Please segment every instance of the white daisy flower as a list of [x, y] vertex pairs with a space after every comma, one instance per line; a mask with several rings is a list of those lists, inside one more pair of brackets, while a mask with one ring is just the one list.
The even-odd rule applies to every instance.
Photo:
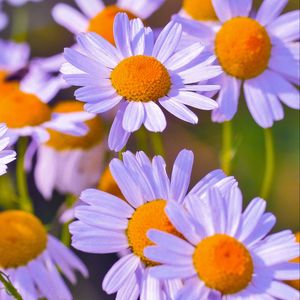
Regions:
[[49, 137], [47, 130], [49, 128], [75, 135], [80, 135], [85, 134], [87, 129], [82, 122], [91, 117], [84, 113], [52, 114], [50, 108], [47, 104], [56, 94], [60, 89], [63, 82], [56, 78], [52, 78], [47, 74], [35, 67], [28, 69], [28, 63], [29, 49], [26, 44], [20, 44], [0, 40], [0, 121], [6, 123], [8, 130], [8, 134], [11, 138], [11, 143], [15, 142], [19, 136], [32, 136], [37, 145], [41, 142], [46, 141]]
[[280, 281], [299, 278], [299, 265], [288, 261], [298, 256], [299, 252], [299, 246], [295, 241], [295, 237], [289, 230], [276, 233], [267, 236], [277, 221], [273, 214], [265, 213], [266, 203], [262, 198], [254, 198], [243, 213], [242, 210], [242, 196], [239, 188], [235, 185], [222, 194], [215, 186], [201, 197], [190, 197], [185, 203], [186, 210], [175, 202], [169, 202], [165, 210], [168, 217], [174, 226], [182, 235], [181, 237], [155, 230], [150, 230], [147, 236], [156, 245], [146, 248], [144, 254], [149, 259], [154, 260], [162, 264], [151, 269], [149, 274], [160, 280], [184, 279], [184, 286], [177, 295], [176, 300], [204, 300], [208, 299], [231, 300], [253, 299], [254, 300], [270, 299], [294, 300], [299, 299], [299, 292]]
[[121, 12], [126, 12], [131, 19], [138, 17], [142, 19], [146, 19], [160, 7], [164, 2], [164, 0], [141, 0], [137, 1], [133, 0], [118, 0], [116, 4], [105, 6], [102, 0], [74, 0], [80, 9], [80, 12], [69, 5], [62, 3], [57, 4], [53, 9], [52, 14], [55, 21], [76, 35], [82, 32], [95, 32], [113, 44], [114, 44], [113, 25], [115, 16]]
[[[63, 194], [71, 194], [79, 197], [81, 190], [95, 186], [98, 182], [103, 166], [104, 157], [106, 152], [106, 144], [104, 141], [104, 129], [100, 117], [96, 116], [86, 122], [89, 131], [84, 136], [73, 136], [49, 129], [50, 138], [47, 142], [39, 146], [37, 152], [37, 161], [34, 172], [35, 182], [37, 187], [45, 199], [51, 199], [54, 189]], [[63, 101], [54, 106], [52, 111], [56, 113], [75, 112], [79, 112], [83, 111], [83, 107], [82, 103], [75, 101]], [[45, 170], [47, 170], [47, 175], [45, 178]]]
[[214, 122], [224, 122], [232, 119], [237, 112], [238, 104], [242, 89], [250, 112], [257, 124], [264, 128], [271, 127], [275, 121], [284, 119], [284, 110], [281, 102], [294, 109], [299, 109], [300, 104], [299, 91], [293, 84], [299, 85], [299, 11], [292, 11], [279, 16], [289, 0], [279, 0], [274, 4], [274, 0], [264, 0], [261, 6], [253, 18], [251, 12], [252, 0], [241, 1], [219, 0], [212, 0], [215, 11], [221, 23], [218, 28], [208, 27], [204, 30], [205, 24], [177, 16], [173, 19], [181, 23], [185, 32], [189, 34], [193, 41], [201, 41], [206, 44], [210, 45], [211, 49], [215, 51], [219, 63], [223, 69], [224, 73], [218, 83], [222, 86], [217, 101], [220, 107], [213, 111], [212, 118]]
[[[138, 152], [135, 156], [130, 152], [123, 153], [123, 161], [115, 158], [110, 164], [110, 170], [125, 199], [97, 190], [90, 189], [83, 192], [80, 198], [82, 203], [75, 207], [75, 216], [78, 220], [69, 225], [72, 236], [72, 245], [79, 250], [90, 253], [107, 253], [124, 252], [129, 249], [129, 253], [114, 264], [105, 277], [102, 286], [108, 294], [117, 293], [117, 299], [123, 300], [134, 299], [158, 299], [174, 299], [176, 293], [181, 286], [181, 280], [158, 281], [149, 275], [149, 271], [157, 262], [149, 260], [143, 255], [144, 248], [150, 245], [146, 235], [147, 231], [151, 228], [159, 229], [171, 233], [178, 234], [165, 215], [164, 208], [168, 202], [182, 203], [186, 196], [190, 183], [191, 171], [193, 163], [193, 155], [191, 151], [183, 150], [178, 156], [173, 167], [171, 181], [166, 172], [166, 165], [162, 157], [156, 155], [151, 162], [144, 152]], [[236, 181], [231, 177], [226, 177], [222, 171], [217, 170], [205, 176], [188, 194], [202, 195], [210, 186], [217, 185], [224, 187], [232, 185]]]
[[16, 155], [15, 151], [9, 150], [5, 150], [9, 143], [9, 138], [4, 136], [6, 135], [7, 129], [6, 125], [0, 123], [0, 176], [6, 173], [7, 167], [6, 165], [10, 162], [14, 160], [15, 160]]
[[[0, 240], [0, 270], [5, 273], [24, 300], [37, 300], [43, 298], [50, 300], [71, 300], [72, 296], [69, 290], [57, 268], [72, 284], [76, 283], [75, 271], [79, 271], [83, 276], [88, 277], [88, 271], [82, 262], [67, 248], [58, 240], [54, 237], [48, 234], [40, 221], [34, 215], [21, 211], [6, 211], [0, 213], [0, 228], [6, 228], [1, 231]], [[0, 300], [10, 300], [15, 299], [10, 295], [8, 295], [1, 282], [0, 285]]]
[[126, 14], [118, 14], [115, 20], [114, 29], [116, 44], [116, 48], [95, 33], [85, 33], [78, 35], [78, 42], [84, 53], [69, 49], [65, 49], [65, 58], [69, 63], [64, 64], [61, 70], [66, 81], [72, 85], [81, 86], [75, 93], [76, 99], [86, 102], [85, 108], [88, 112], [97, 113], [103, 113], [120, 104], [110, 132], [108, 144], [111, 149], [117, 151], [121, 150], [127, 142], [131, 132], [137, 131], [144, 124], [149, 131], [156, 132], [162, 132], [167, 125], [165, 116], [158, 104], [162, 106], [175, 116], [187, 122], [194, 124], [198, 123], [198, 118], [186, 105], [205, 110], [211, 110], [217, 107], [216, 102], [198, 92], [217, 90], [218, 86], [205, 85], [207, 80], [216, 77], [222, 72], [219, 66], [212, 66], [215, 56], [204, 59], [201, 54], [204, 47], [197, 43], [181, 51], [175, 51], [181, 36], [181, 25], [171, 22], [164, 28], [154, 44], [152, 29], [144, 27], [140, 19], [129, 20]]

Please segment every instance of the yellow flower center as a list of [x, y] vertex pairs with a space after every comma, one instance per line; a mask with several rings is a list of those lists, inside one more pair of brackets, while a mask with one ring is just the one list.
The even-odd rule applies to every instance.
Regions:
[[208, 287], [218, 291], [224, 294], [234, 294], [246, 288], [249, 284], [251, 282], [254, 268], [251, 256], [249, 252], [242, 243], [231, 237], [223, 234], [217, 234], [201, 241], [196, 248], [193, 257], [194, 266], [200, 278], [206, 285]]
[[110, 5], [106, 7], [103, 10], [90, 20], [87, 30], [89, 32], [95, 32], [104, 38], [108, 41], [113, 44], [115, 44], [114, 40], [113, 29], [114, 19], [117, 14], [121, 12], [125, 12], [128, 15], [129, 19], [133, 19], [137, 17], [136, 16], [130, 12], [120, 8], [115, 5]]
[[45, 229], [41, 222], [34, 215], [21, 211], [12, 211], [0, 212], [0, 226], [1, 230], [0, 239], [0, 268], [14, 268], [25, 265], [29, 262], [37, 257], [46, 249], [47, 241], [47, 234]]
[[35, 95], [26, 93], [21, 91], [17, 82], [0, 82], [0, 121], [6, 123], [9, 128], [21, 128], [27, 126], [36, 126], [41, 124], [51, 119], [51, 111], [47, 104], [44, 103], [38, 98]]
[[148, 230], [153, 229], [159, 230], [179, 236], [180, 235], [173, 226], [166, 215], [164, 209], [167, 202], [164, 200], [159, 199], [154, 201], [149, 202], [137, 208], [135, 212], [129, 222], [127, 230], [127, 235], [130, 246], [134, 254], [140, 257], [140, 259], [144, 262], [146, 266], [152, 266], [157, 265], [157, 263], [148, 259], [144, 255], [144, 249], [149, 246], [154, 244], [147, 238], [147, 234]]
[[109, 168], [107, 167], [104, 171], [101, 177], [98, 185], [98, 189], [105, 192], [113, 195], [120, 198], [120, 199], [124, 199], [124, 197], [122, 193], [112, 175]]
[[260, 25], [257, 21], [246, 17], [236, 17], [224, 23], [224, 24], [217, 34], [215, 42], [215, 51], [219, 61], [225, 72], [234, 77], [241, 79], [248, 79], [256, 77], [265, 71], [268, 65], [271, 53], [271, 47], [272, 47], [270, 38], [264, 27]]
[[[286, 283], [298, 290], [300, 290], [300, 280], [289, 280], [291, 281], [286, 281]], [[299, 268], [300, 268], [300, 257], [298, 257], [294, 259], [293, 258], [292, 262], [297, 263], [299, 264]], [[299, 244], [300, 242], [300, 232], [299, 232], [295, 234], [296, 240]]]
[[111, 73], [111, 79], [113, 87], [117, 90], [118, 94], [122, 96], [129, 101], [144, 102], [155, 101], [167, 95], [171, 87], [171, 80], [167, 69], [156, 58], [148, 56], [138, 55], [123, 59]]
[[[101, 120], [98, 116], [85, 122], [88, 127], [88, 131], [86, 135], [82, 136], [74, 136], [66, 134], [50, 129], [48, 130], [50, 134], [50, 138], [47, 142], [47, 145], [59, 151], [71, 149], [82, 149], [86, 150], [91, 148], [99, 143], [103, 138], [104, 133], [103, 130], [103, 125]], [[53, 110], [54, 113], [58, 113], [83, 112], [83, 104], [74, 100], [75, 101], [67, 101], [61, 102], [54, 107]]]
[[203, 21], [217, 21], [218, 19], [213, 6], [211, 0], [184, 0], [183, 4], [183, 8], [187, 14], [191, 16], [194, 20]]

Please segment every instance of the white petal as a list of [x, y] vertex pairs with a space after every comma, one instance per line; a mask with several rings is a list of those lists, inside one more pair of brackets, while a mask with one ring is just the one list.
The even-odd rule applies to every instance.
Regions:
[[267, 25], [279, 16], [282, 11], [287, 4], [289, 0], [279, 0], [275, 2], [272, 0], [264, 0], [259, 9], [256, 16], [256, 20], [263, 26]]
[[189, 109], [184, 105], [180, 103], [180, 102], [173, 98], [166, 98], [168, 99], [164, 99], [160, 100], [160, 104], [167, 110], [172, 114], [182, 120], [193, 124], [197, 124], [198, 122], [198, 117]]
[[144, 103], [145, 115], [144, 125], [149, 131], [156, 132], [160, 132], [164, 131], [167, 125], [166, 119], [164, 115], [164, 114], [160, 108], [155, 102], [151, 101]]
[[117, 292], [118, 290], [124, 283], [127, 279], [127, 277], [137, 269], [139, 262], [140, 261], [138, 257], [133, 254], [128, 254], [130, 255], [125, 256], [120, 259], [113, 265], [105, 276], [102, 285], [103, 290], [110, 294]]
[[144, 112], [144, 107], [142, 102], [129, 101], [124, 113], [122, 125], [125, 131], [132, 132], [137, 131], [141, 126], [144, 120], [145, 110]]
[[54, 7], [52, 11], [52, 15], [55, 21], [67, 29], [71, 32], [75, 34], [77, 34], [81, 32], [84, 32], [88, 26], [88, 20], [80, 13], [72, 7], [63, 3], [59, 3], [54, 6]]

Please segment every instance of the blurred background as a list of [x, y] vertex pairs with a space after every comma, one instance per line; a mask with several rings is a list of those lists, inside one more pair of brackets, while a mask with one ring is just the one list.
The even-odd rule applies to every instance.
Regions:
[[[268, 210], [274, 213], [277, 217], [277, 224], [275, 230], [290, 229], [294, 231], [299, 231], [299, 112], [285, 107], [285, 120], [276, 123], [272, 129], [275, 143], [275, 171], [271, 194], [268, 198]], [[165, 157], [170, 167], [178, 152], [183, 148], [192, 149], [195, 155], [192, 184], [196, 183], [200, 178], [213, 169], [220, 168], [220, 158], [222, 143], [222, 125], [211, 122], [210, 113], [198, 111], [199, 119], [199, 124], [195, 126], [189, 125], [168, 115], [169, 120], [167, 129], [163, 134], [163, 142], [165, 150]], [[29, 3], [22, 7], [10, 7], [5, 4], [3, 10], [8, 13], [11, 21], [8, 27], [0, 33], [0, 38], [7, 39], [12, 35], [18, 38], [18, 34], [23, 35], [19, 25], [28, 21], [28, 30], [26, 38], [31, 47], [33, 57], [45, 57], [62, 52], [63, 48], [70, 46], [74, 43], [74, 37], [66, 30], [55, 23], [51, 16], [51, 9], [57, 2], [64, 2], [75, 6], [72, 0], [59, 1], [51, 0], [45, 0], [39, 3]], [[265, 166], [264, 131], [253, 121], [242, 98], [239, 105], [239, 111], [233, 121], [233, 137], [235, 153], [232, 172], [239, 182], [244, 195], [245, 203], [260, 193]], [[108, 296], [101, 290], [101, 284], [103, 277], [117, 257], [113, 255], [99, 255], [85, 254], [77, 252], [90, 269], [90, 279], [86, 280], [80, 279], [77, 285], [71, 288], [74, 294], [74, 299], [80, 300], [85, 299], [114, 299], [116, 296]], [[46, 202], [37, 191], [30, 174], [29, 178], [30, 192], [35, 204], [36, 214], [47, 224], [52, 222], [56, 212], [64, 198], [57, 193], [51, 202]], [[146, 22], [152, 27], [162, 27], [168, 22], [171, 15], [179, 11], [181, 7], [181, 0], [169, 0]], [[56, 101], [73, 98], [73, 89], [69, 89], [62, 92], [56, 97]], [[286, 10], [299, 9], [299, 0], [290, 0]], [[59, 231], [59, 226], [55, 224], [49, 229], [56, 235]], [[133, 151], [137, 150], [133, 137], [128, 149]], [[146, 151], [148, 155], [153, 155], [153, 151]], [[24, 18], [24, 10], [28, 17], [27, 21]], [[257, 7], [262, 1], [255, 1]], [[103, 1], [107, 3], [114, 3], [114, 1]]]

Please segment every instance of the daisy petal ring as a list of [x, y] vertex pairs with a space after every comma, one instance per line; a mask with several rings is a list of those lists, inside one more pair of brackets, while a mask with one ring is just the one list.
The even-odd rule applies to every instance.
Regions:
[[81, 202], [75, 208], [75, 217], [79, 220], [72, 222], [69, 228], [72, 235], [72, 244], [75, 248], [88, 253], [104, 253], [129, 252], [114, 264], [105, 277], [102, 286], [105, 291], [109, 294], [117, 293], [117, 299], [124, 300], [132, 299], [136, 300], [139, 296], [143, 299], [163, 299], [164, 295], [169, 299], [173, 299], [178, 290], [182, 285], [181, 280], [157, 280], [148, 274], [153, 266], [157, 265], [156, 261], [147, 259], [143, 253], [146, 247], [152, 245], [146, 234], [149, 229], [154, 228], [180, 236], [179, 232], [172, 226], [164, 210], [168, 202], [183, 203], [188, 195], [204, 195], [210, 186], [218, 185], [224, 187], [233, 185], [236, 181], [230, 177], [226, 177], [222, 171], [218, 170], [212, 172], [205, 177], [188, 193], [193, 162], [193, 152], [184, 149], [179, 154], [174, 164], [170, 181], [166, 171], [166, 164], [161, 156], [155, 156], [151, 162], [144, 152], [139, 152], [135, 155], [128, 151], [123, 154], [123, 161], [115, 158], [110, 164], [110, 171], [122, 194], [122, 198], [102, 191], [90, 189], [83, 192], [80, 198]]
[[180, 51], [176, 51], [181, 35], [181, 25], [171, 21], [162, 31], [155, 42], [154, 41], [152, 29], [144, 26], [140, 19], [129, 20], [126, 14], [121, 13], [116, 16], [114, 26], [114, 33], [116, 48], [95, 33], [83, 33], [78, 35], [78, 42], [83, 52], [79, 52], [73, 49], [65, 49], [65, 57], [68, 62], [62, 66], [62, 72], [66, 81], [71, 85], [82, 86], [75, 93], [75, 98], [86, 103], [84, 108], [90, 113], [103, 113], [118, 105], [118, 110], [110, 132], [108, 144], [112, 150], [119, 151], [124, 147], [131, 133], [136, 131], [143, 125], [151, 132], [161, 132], [167, 127], [166, 119], [159, 104], [175, 116], [187, 122], [194, 124], [198, 122], [197, 115], [186, 106], [204, 110], [211, 110], [217, 108], [217, 102], [199, 93], [219, 89], [217, 85], [207, 85], [206, 81], [221, 74], [221, 68], [212, 64], [216, 57], [202, 54], [204, 47], [198, 43], [192, 45], [186, 49]]
[[294, 236], [289, 230], [268, 235], [276, 223], [276, 219], [273, 214], [265, 212], [266, 202], [260, 198], [253, 199], [243, 213], [242, 210], [242, 195], [237, 185], [233, 185], [225, 192], [221, 193], [217, 187], [213, 187], [201, 197], [191, 197], [185, 204], [185, 208], [174, 202], [169, 202], [166, 207], [166, 214], [175, 228], [181, 233], [181, 237], [156, 230], [150, 230], [147, 235], [155, 245], [145, 249], [144, 254], [147, 258], [162, 263], [150, 269], [150, 275], [160, 280], [180, 279], [184, 280], [184, 287], [177, 293], [176, 300], [193, 299], [201, 300], [212, 299], [229, 300], [240, 299], [251, 299], [255, 300], [270, 299], [294, 300], [299, 299], [299, 292], [281, 281], [286, 280], [299, 279], [299, 265], [288, 261], [298, 256], [299, 248]]
[[[173, 20], [183, 25], [183, 31], [190, 36], [189, 41], [199, 41], [209, 46], [214, 51], [218, 61], [224, 72], [217, 82], [222, 86], [217, 99], [219, 107], [213, 111], [212, 118], [214, 122], [222, 122], [231, 120], [237, 112], [239, 99], [243, 93], [249, 110], [253, 118], [258, 125], [264, 128], [272, 127], [274, 122], [284, 118], [284, 111], [282, 103], [293, 109], [299, 109], [300, 105], [299, 90], [294, 86], [299, 84], [299, 11], [291, 11], [280, 15], [289, 0], [279, 0], [274, 4], [274, 0], [264, 0], [257, 13], [251, 12], [252, 6], [252, 0], [239, 1], [221, 0], [211, 0], [214, 10], [220, 22], [218, 26], [207, 26], [194, 20], [189, 20], [177, 15]], [[207, 30], [202, 30], [206, 26]]]

